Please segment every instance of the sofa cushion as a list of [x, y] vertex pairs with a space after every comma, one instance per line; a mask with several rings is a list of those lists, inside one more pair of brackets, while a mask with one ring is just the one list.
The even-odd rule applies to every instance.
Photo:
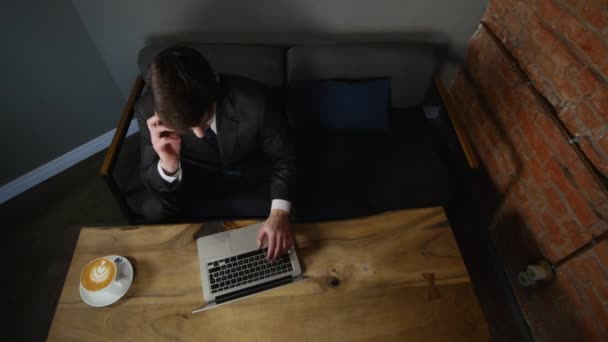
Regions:
[[430, 128], [420, 108], [393, 112], [392, 122], [389, 132], [333, 132], [329, 134], [314, 132], [300, 132], [296, 136], [296, 148], [298, 177], [295, 207], [297, 221], [313, 221], [359, 217], [391, 210], [445, 205], [452, 196], [446, 168], [441, 161], [431, 137]]
[[378, 44], [346, 44], [344, 45], [309, 46], [298, 46], [289, 49], [287, 55], [287, 78], [288, 82], [295, 80], [338, 79], [349, 79], [379, 77], [388, 77], [392, 78], [391, 87], [391, 95], [392, 107], [401, 108], [413, 107], [421, 104], [428, 89], [437, 66], [437, 59], [435, 47], [420, 45]]
[[287, 108], [288, 117], [291, 127], [298, 130], [341, 130], [362, 131], [385, 130], [389, 127], [388, 117], [390, 106], [390, 78], [380, 78], [378, 79], [350, 80], [313, 80], [293, 81], [288, 85]]
[[[273, 87], [283, 86], [285, 82], [285, 48], [274, 47], [247, 45], [213, 44], [192, 44], [186, 45], [196, 49], [202, 53], [216, 72], [227, 74], [232, 74], [247, 77]], [[141, 73], [145, 76], [147, 68], [157, 54], [167, 47], [164, 47], [146, 47], [141, 50], [138, 55], [138, 65]]]

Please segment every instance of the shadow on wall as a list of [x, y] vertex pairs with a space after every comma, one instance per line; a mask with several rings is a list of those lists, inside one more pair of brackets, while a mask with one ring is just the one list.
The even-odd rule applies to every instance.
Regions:
[[[520, 213], [511, 210], [501, 213], [498, 220], [494, 219], [497, 210], [501, 205], [503, 200], [499, 194], [500, 192], [484, 169], [474, 180], [470, 188], [474, 191], [475, 206], [484, 217], [481, 218], [481, 227], [491, 226], [490, 231], [480, 231], [481, 234], [490, 233], [499, 244], [492, 244], [499, 256], [509, 255], [509, 258], [500, 258], [510, 282], [506, 286], [511, 288], [517, 299], [517, 305], [524, 315], [527, 325], [534, 328], [534, 337], [540, 341], [585, 341], [589, 339], [577, 314], [579, 304], [567, 295], [572, 288], [570, 270], [563, 268], [555, 269], [556, 275], [555, 281], [548, 283], [540, 283], [536, 286], [530, 287], [523, 287], [518, 285], [517, 270], [523, 270], [523, 265], [527, 265], [535, 262], [543, 257], [540, 246], [527, 229], [525, 221]], [[492, 336], [496, 341], [506, 341], [503, 336], [513, 336], [514, 331], [506, 331], [502, 337], [498, 331], [499, 336]], [[549, 321], [553, 326], [570, 328], [550, 329]], [[492, 316], [507, 314], [501, 311]]]

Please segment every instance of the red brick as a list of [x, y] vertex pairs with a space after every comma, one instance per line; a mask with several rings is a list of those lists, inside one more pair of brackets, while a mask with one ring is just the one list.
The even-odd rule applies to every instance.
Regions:
[[556, 245], [550, 242], [548, 238], [547, 239], [548, 233], [541, 238], [538, 242], [541, 249], [542, 255], [551, 262], [553, 263], [557, 262], [562, 259], [566, 254], [567, 256], [568, 251], [564, 251], [564, 247]]
[[602, 301], [608, 300], [608, 279], [598, 263], [592, 253], [587, 252], [575, 258], [568, 263], [571, 267], [573, 272], [580, 280], [583, 285], [590, 287], [595, 288]]
[[551, 243], [553, 248], [557, 248], [566, 253], [570, 252], [570, 247], [569, 242], [564, 233], [565, 233], [554, 218], [554, 215], [545, 213], [542, 217], [542, 221], [544, 225], [548, 241], [541, 241], [541, 244]]
[[[548, 114], [546, 110], [542, 109], [542, 112], [537, 115], [534, 122], [542, 134], [547, 138], [547, 142], [549, 145], [554, 144], [558, 140], [567, 140], [565, 136], [561, 132], [558, 127], [554, 119]], [[560, 112], [564, 112], [567, 107], [563, 107], [565, 108], [558, 111], [558, 117]]]
[[576, 80], [578, 87], [581, 91], [583, 96], [590, 96], [594, 92], [596, 88], [600, 86], [599, 82], [596, 76], [587, 68], [585, 68], [580, 73]]
[[497, 63], [499, 66], [501, 73], [505, 80], [506, 84], [514, 88], [522, 84], [522, 80], [520, 76], [509, 60], [504, 56], [501, 52], [497, 51], [498, 57]]
[[580, 222], [586, 227], [590, 226], [598, 220], [597, 216], [593, 210], [590, 204], [584, 199], [579, 191], [571, 188], [567, 188], [562, 190], [567, 201], [570, 207]]
[[534, 236], [538, 240], [545, 235], [545, 231], [544, 226], [540, 219], [536, 209], [533, 208], [529, 205], [523, 205], [519, 204], [518, 206], [521, 213], [523, 217], [525, 223]]
[[505, 17], [510, 7], [507, 1], [490, 1], [486, 10], [483, 15], [483, 19], [490, 21], [490, 20], [501, 19]]
[[483, 142], [481, 137], [482, 131], [478, 122], [463, 118], [461, 121], [462, 122], [464, 126], [469, 128], [467, 132], [468, 132], [470, 138], [473, 144], [473, 148], [478, 149], [482, 146], [484, 146]]
[[546, 200], [544, 196], [540, 187], [533, 183], [524, 184], [522, 183], [521, 185], [529, 200], [531, 206], [539, 210], [545, 209], [546, 205]]
[[600, 173], [604, 174], [608, 174], [608, 160], [605, 156], [601, 156], [598, 152], [599, 147], [594, 146], [594, 144], [590, 143], [590, 138], [586, 137], [580, 140], [579, 145], [583, 151], [586, 156], [597, 169]]
[[555, 159], [551, 159], [548, 163], [546, 168], [548, 176], [555, 186], [563, 192], [567, 189], [574, 189], [569, 179], [565, 175], [561, 165]]
[[558, 128], [555, 122], [546, 115], [539, 115], [535, 122], [539, 127], [551, 151], [551, 156], [557, 157], [563, 164], [568, 165], [580, 162], [580, 160], [573, 149], [572, 145], [569, 144], [566, 136]]
[[567, 231], [567, 236], [569, 240], [574, 248], [579, 248], [588, 242], [592, 238], [592, 234], [586, 228], [581, 226], [581, 224], [577, 221], [572, 219], [568, 219], [561, 223], [562, 227]]
[[[548, 114], [542, 113], [537, 115], [534, 123], [538, 128], [536, 136], [529, 141], [536, 154], [546, 154], [549, 158], [557, 154], [561, 154], [565, 151], [566, 153], [572, 148], [566, 142], [566, 138], [559, 130], [553, 120], [548, 117]], [[564, 154], [567, 157], [573, 158], [571, 154]]]
[[590, 0], [587, 4], [583, 9], [581, 14], [586, 21], [596, 29], [600, 31], [605, 30], [608, 26], [608, 5], [605, 0]]
[[[576, 72], [581, 66], [577, 59], [575, 57], [567, 48], [564, 44], [558, 42], [553, 48], [550, 53], [550, 55], [553, 60], [558, 68], [558, 71], [564, 72], [565, 71], [572, 72]], [[551, 74], [546, 76], [552, 76]]]
[[475, 147], [476, 147], [478, 155], [484, 161], [486, 161], [488, 157], [492, 157], [492, 159], [494, 159], [491, 153], [492, 148], [487, 137], [484, 132], [484, 130], [480, 128], [478, 131], [477, 139]]
[[578, 312], [579, 316], [577, 317], [575, 323], [577, 327], [585, 336], [580, 338], [575, 339], [576, 341], [593, 342], [605, 342], [608, 338], [606, 335], [605, 328], [597, 324], [597, 319], [594, 314], [591, 310], [582, 310]]
[[555, 213], [564, 213], [568, 210], [562, 198], [561, 199], [562, 195], [552, 187], [544, 187], [544, 193], [546, 197], [550, 209]]
[[501, 110], [500, 114], [503, 122], [505, 130], [507, 131], [510, 139], [512, 139], [513, 130], [517, 127], [517, 123], [515, 115], [517, 115], [515, 113], [517, 109], [513, 108], [507, 109], [505, 104]]
[[514, 182], [514, 183], [509, 195], [511, 199], [515, 201], [515, 203], [519, 205], [523, 208], [527, 208], [531, 205], [526, 192], [525, 191], [521, 183], [519, 182]]
[[512, 177], [511, 177], [503, 172], [501, 172], [501, 173], [493, 175], [492, 174], [492, 178], [499, 193], [504, 194], [511, 183]]
[[576, 167], [569, 168], [577, 184], [579, 189], [583, 192], [588, 201], [593, 204], [594, 209], [606, 217], [608, 217], [608, 198], [605, 192], [601, 189], [599, 184], [591, 175], [589, 170], [579, 163]]
[[593, 247], [593, 252], [597, 258], [598, 262], [602, 267], [605, 273], [606, 272], [608, 271], [608, 240], [602, 240]]
[[577, 105], [576, 109], [579, 115], [580, 120], [584, 125], [586, 129], [589, 134], [593, 135], [593, 133], [602, 128], [603, 128], [607, 121], [601, 119], [596, 113], [594, 109], [590, 106], [588, 102], [584, 101]]
[[576, 87], [571, 77], [566, 74], [560, 72], [556, 76], [554, 80], [554, 86], [558, 94], [563, 101], [576, 102], [580, 96], [579, 91]]
[[514, 114], [516, 120], [519, 121], [526, 120], [526, 119], [529, 115], [529, 107], [521, 103], [518, 103], [515, 111]]
[[455, 106], [462, 110], [465, 105], [470, 106], [470, 99], [473, 95], [472, 90], [466, 79], [462, 70], [460, 70], [456, 78], [454, 79], [449, 88], [449, 92]]
[[604, 122], [608, 122], [608, 90], [604, 87], [600, 87], [594, 92], [590, 99], [592, 105], [595, 109], [598, 115], [603, 118]]
[[[520, 128], [515, 125], [510, 131], [510, 136], [511, 140], [517, 151], [522, 160], [527, 160], [534, 159], [531, 156], [531, 150], [529, 146], [523, 137], [523, 134]], [[515, 119], [513, 123], [518, 123]]]
[[601, 38], [601, 37], [590, 31], [577, 19], [572, 15], [564, 11], [564, 13], [557, 22], [557, 29], [566, 36], [568, 40], [578, 47], [583, 55], [599, 66], [605, 65], [605, 56], [608, 55], [608, 46]]
[[[592, 208], [591, 204], [582, 196], [582, 192], [587, 189], [578, 189], [573, 182], [566, 176], [566, 172], [571, 175], [573, 170], [575, 170], [577, 175], [584, 175], [584, 173], [575, 169], [583, 167], [580, 161], [574, 152], [569, 152], [574, 156], [575, 160], [570, 162], [570, 167], [563, 166], [554, 159], [550, 160], [547, 166], [547, 171], [552, 182], [561, 190], [565, 197], [566, 201], [579, 221], [586, 227], [588, 227], [597, 221], [597, 216]], [[564, 149], [570, 147], [568, 144], [560, 143]], [[601, 206], [603, 202], [599, 202]]]
[[598, 140], [598, 145], [602, 148], [605, 153], [608, 153], [608, 135], [607, 133], [604, 137]]
[[562, 12], [561, 8], [552, 0], [536, 0], [536, 14], [540, 16], [544, 20], [548, 23], [552, 24]]
[[557, 30], [567, 37], [571, 41], [575, 41], [586, 29], [582, 25], [580, 21], [573, 15], [567, 11], [564, 11], [558, 20], [557, 19], [556, 26]]
[[575, 38], [575, 43], [593, 63], [599, 66], [605, 64], [606, 57], [608, 56], [608, 45], [601, 37], [594, 33], [586, 30], [581, 33], [579, 37]]
[[519, 104], [525, 107], [529, 104], [531, 100], [535, 101], [532, 94], [530, 88], [522, 81], [524, 80], [519, 80], [519, 85], [515, 88], [515, 93], [517, 97], [514, 102], [510, 104], [514, 109], [517, 104]]
[[537, 76], [534, 80], [538, 83], [538, 77], [542, 77], [548, 75], [553, 75], [556, 69], [556, 65], [551, 55], [551, 50], [547, 50], [547, 52], [540, 53], [537, 57], [529, 67], [536, 69], [541, 72], [538, 74], [543, 76]]
[[600, 72], [604, 77], [604, 78], [608, 79], [608, 62], [602, 66], [598, 66]]
[[581, 149], [583, 153], [587, 158], [595, 167], [600, 174], [608, 175], [608, 159], [607, 155], [603, 149], [595, 143], [591, 137], [582, 137], [578, 145]]
[[608, 308], [603, 302], [602, 294], [598, 290], [598, 288], [588, 287], [583, 287], [583, 293], [587, 307], [591, 312], [594, 318], [597, 327], [604, 328], [604, 335], [605, 333], [605, 327], [608, 326]]
[[560, 292], [567, 298], [570, 303], [574, 305], [578, 309], [584, 308], [584, 303], [581, 295], [581, 291], [574, 285], [579, 283], [571, 270], [570, 263], [567, 263], [556, 269], [555, 279], [556, 281], [556, 286], [561, 290]]
[[586, 130], [584, 126], [578, 117], [578, 113], [577, 106], [571, 105], [558, 113], [559, 118], [568, 129], [572, 135], [582, 135]]
[[494, 177], [500, 173], [500, 165], [497, 157], [491, 153], [488, 155], [481, 155], [481, 157], [484, 163], [488, 170], [488, 172], [493, 179], [494, 179]]
[[572, 12], [577, 13], [582, 9], [585, 4], [587, 0], [562, 0], [562, 4], [563, 2]]
[[535, 155], [537, 159], [541, 164], [545, 164], [551, 158], [552, 154], [548, 147], [542, 142], [541, 143], [541, 138], [537, 136], [537, 137], [534, 138], [535, 143], [532, 146]]
[[551, 51], [554, 45], [559, 43], [555, 36], [545, 25], [540, 23], [535, 17], [528, 23], [528, 33], [533, 39], [540, 48], [545, 51]]
[[544, 169], [539, 163], [536, 159], [530, 159], [526, 164], [527, 168], [531, 171], [531, 173], [536, 181], [540, 184], [544, 184], [548, 179], [548, 176]]
[[517, 153], [517, 152], [510, 149], [505, 153], [504, 157], [505, 163], [505, 171], [509, 174], [513, 175], [514, 174], [516, 170], [516, 166], [521, 164], [521, 158]]
[[[501, 138], [500, 137], [500, 133], [493, 120], [488, 119], [487, 121], [487, 125], [484, 125], [484, 130], [486, 134], [489, 139], [491, 146], [497, 146], [500, 142]], [[490, 114], [488, 115], [492, 115], [494, 114]]]
[[502, 107], [503, 87], [503, 83], [498, 83], [497, 81], [496, 87], [491, 88], [487, 90], [488, 99], [489, 103], [494, 109]]
[[[525, 30], [527, 28], [527, 24], [530, 20], [533, 14], [533, 11], [531, 7], [528, 3], [520, 1], [515, 1], [512, 5], [512, 9], [508, 11], [504, 21], [507, 26], [512, 37], [520, 37], [522, 34], [522, 30]], [[515, 41], [513, 38], [511, 41]], [[516, 46], [511, 46], [512, 48]]]

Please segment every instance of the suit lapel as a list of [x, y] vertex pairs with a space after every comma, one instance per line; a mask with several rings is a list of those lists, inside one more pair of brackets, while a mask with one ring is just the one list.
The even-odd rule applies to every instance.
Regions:
[[222, 100], [216, 110], [218, 146], [223, 167], [226, 166], [232, 161], [232, 157], [238, 134], [239, 121], [234, 111], [234, 107], [228, 96], [225, 96]]

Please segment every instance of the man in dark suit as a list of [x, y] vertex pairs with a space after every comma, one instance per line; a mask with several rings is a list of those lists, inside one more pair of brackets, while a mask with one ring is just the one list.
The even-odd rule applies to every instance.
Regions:
[[[166, 49], [156, 56], [146, 75], [151, 97], [147, 109], [139, 110], [138, 116], [141, 135], [141, 167], [143, 182], [150, 191], [150, 196], [144, 201], [143, 214], [149, 222], [160, 222], [172, 219], [188, 218], [201, 198], [223, 198], [246, 192], [262, 193], [260, 186], [270, 190], [269, 202], [270, 214], [258, 233], [258, 246], [262, 245], [264, 238], [268, 238], [268, 259], [275, 259], [290, 247], [293, 239], [288, 218], [291, 207], [290, 198], [294, 182], [295, 160], [292, 145], [289, 138], [285, 116], [269, 88], [257, 82], [239, 76], [216, 75], [204, 57], [194, 49], [182, 47]], [[269, 178], [269, 184], [264, 181]]]

